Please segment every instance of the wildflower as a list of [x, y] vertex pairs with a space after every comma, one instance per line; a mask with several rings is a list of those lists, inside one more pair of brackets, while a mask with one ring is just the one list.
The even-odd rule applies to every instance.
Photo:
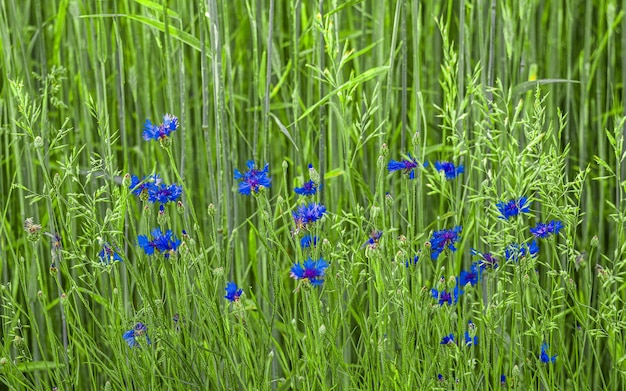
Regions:
[[[401, 171], [405, 174], [409, 174], [409, 179], [414, 179], [415, 175], [415, 169], [419, 165], [415, 158], [414, 158], [409, 154], [407, 159], [405, 159], [398, 161], [391, 159], [388, 164], [387, 168], [389, 172]], [[427, 167], [428, 163], [424, 163], [423, 167]]]
[[173, 234], [171, 230], [167, 230], [164, 235], [158, 227], [151, 231], [154, 240], [149, 240], [147, 236], [143, 235], [138, 235], [138, 243], [140, 247], [142, 247], [146, 255], [150, 255], [154, 254], [155, 250], [161, 253], [164, 253], [165, 258], [169, 258], [169, 255], [177, 250], [181, 243]]
[[529, 244], [525, 244], [519, 245], [515, 243], [510, 244], [505, 250], [505, 256], [508, 261], [517, 261], [522, 258], [528, 255], [535, 258], [539, 251], [539, 247], [535, 239]]
[[531, 212], [529, 208], [531, 203], [528, 204], [527, 197], [521, 197], [516, 200], [511, 200], [507, 202], [498, 202], [496, 205], [501, 214], [500, 218], [508, 220], [509, 218], [517, 215], [521, 213], [526, 213]]
[[131, 182], [129, 188], [133, 194], [139, 197], [144, 201], [149, 199], [150, 195], [153, 191], [161, 182], [161, 178], [156, 174], [146, 177], [145, 175], [140, 181], [137, 176], [133, 175], [131, 177]]
[[294, 188], [294, 192], [301, 195], [306, 196], [315, 195], [317, 191], [320, 186], [312, 180], [309, 180], [303, 184], [303, 187], [298, 187]]
[[442, 382], [445, 381], [445, 380], [442, 374], [438, 374], [437, 377], [438, 381]]
[[165, 114], [163, 117], [163, 123], [157, 126], [153, 124], [148, 118], [143, 127], [143, 137], [145, 141], [154, 140], [162, 141], [168, 138], [172, 132], [178, 128], [178, 119], [175, 115]]
[[431, 293], [433, 298], [438, 300], [440, 306], [446, 303], [449, 305], [456, 304], [458, 301], [458, 296], [464, 292], [458, 288], [460, 287], [457, 284], [451, 293], [445, 290], [438, 291], [437, 289], [431, 289]]
[[495, 269], [498, 267], [499, 260], [490, 253], [482, 253], [475, 249], [471, 248], [470, 251], [472, 255], [480, 256], [481, 260], [480, 259], [479, 263], [481, 271], [488, 268]]
[[505, 386], [506, 384], [506, 375], [504, 374], [502, 374], [500, 380], [500, 382], [501, 386]]
[[444, 251], [446, 247], [452, 251], [456, 251], [454, 244], [458, 239], [458, 234], [461, 232], [462, 228], [461, 226], [457, 226], [452, 229], [445, 229], [434, 232], [432, 237], [429, 242], [431, 247], [431, 258], [436, 261], [440, 253]]
[[315, 247], [317, 244], [318, 240], [317, 236], [306, 235], [301, 238], [300, 243], [301, 248], [308, 248], [312, 246]]
[[476, 335], [476, 327], [474, 323], [470, 320], [468, 322], [468, 331], [465, 332], [465, 346], [477, 345], [478, 343], [478, 338]]
[[326, 207], [320, 204], [316, 203], [311, 203], [307, 204], [300, 205], [296, 211], [292, 213], [294, 219], [298, 228], [306, 228], [307, 225], [313, 223], [322, 218], [326, 211]]
[[147, 328], [145, 324], [138, 322], [132, 330], [127, 331], [123, 334], [123, 338], [130, 348], [141, 346], [137, 340], [138, 337], [145, 335], [147, 344], [150, 345], [151, 341], [147, 333]]
[[550, 362], [554, 363], [556, 360], [557, 355], [552, 356], [550, 357], [546, 350], [547, 350], [548, 346], [548, 344], [544, 342], [541, 347], [541, 351], [540, 358], [541, 362], [546, 363], [550, 363]]
[[322, 284], [324, 280], [322, 278], [325, 273], [325, 269], [329, 266], [327, 262], [322, 258], [314, 260], [309, 257], [302, 265], [298, 263], [294, 264], [290, 271], [290, 277], [299, 280], [308, 279], [311, 284], [315, 286], [318, 286]]
[[29, 240], [35, 242], [39, 240], [41, 236], [41, 232], [42, 226], [38, 224], [35, 224], [32, 217], [25, 219], [24, 224], [24, 229], [27, 233], [27, 236]]
[[367, 246], [372, 249], [376, 248], [383, 233], [382, 231], [374, 230], [372, 230], [369, 236], [369, 239], [360, 247], [362, 248]]
[[415, 257], [414, 255], [412, 262], [410, 259], [405, 262], [405, 266], [408, 267], [411, 263], [415, 265], [418, 263], [419, 257], [417, 254]]
[[104, 243], [103, 246], [102, 250], [98, 253], [98, 255], [102, 263], [107, 264], [107, 265], [113, 262], [117, 261], [121, 262], [122, 260], [118, 253], [113, 250], [108, 244]]
[[470, 271], [462, 270], [460, 274], [460, 286], [464, 286], [467, 284], [476, 285], [480, 279], [481, 275], [480, 269], [477, 262], [471, 264]]
[[449, 334], [449, 335], [443, 337], [440, 343], [442, 345], [450, 345], [454, 344], [454, 336], [453, 334]]
[[182, 193], [182, 187], [175, 184], [168, 186], [162, 183], [157, 187], [156, 185], [152, 187], [149, 191], [149, 196], [148, 200], [153, 203], [158, 202], [162, 204], [165, 204], [169, 202], [176, 202], [180, 197]]
[[234, 170], [234, 179], [239, 181], [239, 185], [238, 192], [243, 195], [250, 195], [251, 192], [258, 193], [263, 188], [269, 188], [271, 185], [271, 178], [268, 176], [269, 172], [269, 164], [266, 163], [262, 170], [256, 170], [254, 161], [250, 160], [246, 164], [248, 171], [242, 173], [237, 169]]
[[238, 289], [236, 283], [232, 282], [228, 282], [226, 288], [225, 287], [226, 293], [225, 298], [232, 302], [234, 302], [238, 301], [243, 291], [242, 289]]
[[447, 180], [451, 180], [455, 178], [460, 174], [464, 172], [464, 166], [462, 165], [455, 167], [453, 163], [449, 162], [445, 162], [436, 161], [435, 166], [436, 170], [444, 172]]
[[545, 238], [554, 233], [556, 236], [563, 227], [564, 227], [562, 222], [553, 220], [546, 224], [542, 223], [538, 223], [536, 227], [529, 230], [535, 237], [540, 238]]

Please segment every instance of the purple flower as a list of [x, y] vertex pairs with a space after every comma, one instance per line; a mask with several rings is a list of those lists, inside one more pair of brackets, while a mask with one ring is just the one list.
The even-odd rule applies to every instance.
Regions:
[[147, 236], [143, 235], [138, 235], [138, 243], [140, 247], [142, 247], [146, 255], [152, 255], [156, 251], [164, 254], [165, 258], [169, 258], [170, 254], [175, 252], [177, 250], [181, 243], [173, 234], [171, 230], [167, 230], [164, 235], [159, 227], [153, 229], [151, 233], [153, 237], [153, 240], [149, 240]]
[[532, 240], [529, 244], [524, 244], [520, 245], [515, 243], [509, 244], [505, 250], [505, 256], [508, 261], [515, 261], [516, 263], [520, 259], [528, 255], [532, 257], [536, 257], [539, 251], [539, 247], [536, 240]]
[[242, 173], [236, 169], [234, 171], [234, 179], [239, 181], [239, 185], [238, 192], [243, 195], [250, 195], [252, 192], [257, 193], [262, 189], [271, 187], [271, 178], [268, 176], [269, 172], [269, 164], [265, 164], [264, 168], [260, 170], [255, 169], [255, 165], [254, 161], [250, 160], [247, 163], [248, 171]]
[[535, 228], [530, 228], [530, 232], [537, 238], [546, 238], [552, 234], [557, 235], [562, 228], [564, 227], [562, 222], [553, 220], [546, 224], [542, 223], [538, 223]]
[[526, 213], [531, 212], [529, 208], [531, 203], [528, 204], [527, 197], [521, 197], [516, 200], [511, 200], [507, 202], [498, 202], [496, 205], [501, 214], [500, 218], [509, 220], [508, 219], [521, 213]]
[[127, 331], [123, 334], [123, 338], [128, 345], [132, 348], [141, 346], [137, 339], [145, 334], [147, 344], [150, 345], [151, 341], [147, 333], [147, 328], [145, 324], [138, 322], [132, 329]]
[[447, 180], [451, 180], [455, 178], [460, 174], [464, 172], [464, 166], [460, 164], [457, 168], [452, 162], [439, 161], [435, 161], [435, 166], [436, 170], [444, 172]]
[[440, 343], [442, 345], [451, 345], [455, 343], [453, 334], [450, 334], [443, 337]]
[[140, 181], [137, 176], [133, 175], [131, 177], [131, 182], [129, 188], [135, 196], [140, 197], [143, 201], [147, 200], [150, 196], [151, 192], [161, 183], [161, 178], [156, 174], [148, 176], [144, 176]]
[[150, 190], [148, 200], [153, 203], [158, 202], [162, 204], [165, 204], [169, 202], [176, 202], [180, 197], [182, 193], [182, 187], [175, 184], [168, 186], [162, 183], [161, 183], [159, 187], [155, 186]]
[[225, 288], [226, 294], [224, 297], [229, 300], [229, 301], [234, 302], [238, 301], [243, 291], [242, 289], [238, 289], [236, 283], [232, 282], [228, 282]]
[[315, 222], [323, 217], [326, 212], [326, 207], [320, 204], [316, 203], [310, 203], [306, 204], [300, 205], [296, 211], [292, 213], [297, 228], [306, 228], [310, 224]]
[[[409, 179], [414, 179], [415, 175], [415, 169], [419, 165], [415, 158], [413, 158], [409, 153], [408, 159], [404, 159], [399, 161], [393, 160], [393, 159], [389, 161], [387, 167], [389, 172], [401, 171], [405, 174], [409, 174]], [[424, 163], [423, 167], [427, 167], [428, 163]]]
[[447, 303], [449, 305], [455, 304], [458, 302], [458, 298], [464, 291], [460, 290], [458, 284], [457, 284], [454, 289], [452, 293], [445, 290], [438, 291], [437, 289], [431, 289], [431, 293], [433, 298], [438, 300], [440, 307]]
[[294, 264], [290, 271], [290, 277], [296, 280], [308, 280], [312, 285], [317, 286], [321, 285], [324, 281], [323, 278], [325, 273], [325, 269], [329, 266], [327, 262], [322, 258], [317, 259], [319, 260], [313, 260], [309, 257], [302, 265], [298, 263]]
[[309, 180], [303, 184], [303, 187], [296, 187], [294, 190], [295, 193], [305, 196], [307, 196], [316, 195], [318, 188], [322, 186], [320, 186], [312, 180]]
[[445, 229], [434, 232], [432, 238], [430, 239], [431, 253], [431, 259], [436, 260], [441, 253], [447, 248], [452, 251], [456, 251], [454, 244], [458, 239], [459, 234], [463, 228], [461, 226], [457, 226], [452, 229]]
[[163, 123], [157, 126], [153, 124], [148, 118], [143, 127], [143, 137], [145, 141], [153, 140], [157, 140], [161, 141], [169, 137], [172, 132], [178, 128], [178, 117], [168, 114], [163, 115]]
[[557, 355], [551, 356], [550, 357], [546, 350], [548, 349], [548, 344], [544, 342], [541, 347], [540, 360], [544, 363], [554, 363], [556, 360]]
[[372, 230], [369, 236], [369, 239], [360, 247], [363, 248], [367, 246], [370, 248], [374, 249], [376, 248], [383, 233], [382, 231], [374, 230]]
[[492, 269], [496, 269], [498, 267], [499, 261], [498, 259], [494, 257], [491, 253], [482, 253], [475, 249], [471, 248], [470, 251], [472, 255], [480, 256], [481, 260], [480, 259], [479, 264], [481, 271], [488, 268]]
[[122, 259], [117, 252], [110, 247], [107, 243], [104, 243], [103, 246], [102, 250], [98, 253], [99, 259], [100, 257], [101, 262], [107, 265], [113, 262], [119, 261], [121, 263]]

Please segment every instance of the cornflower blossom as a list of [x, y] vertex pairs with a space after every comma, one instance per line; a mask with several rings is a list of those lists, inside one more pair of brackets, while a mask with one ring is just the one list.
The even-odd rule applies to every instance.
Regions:
[[169, 258], [169, 256], [177, 250], [181, 243], [174, 235], [171, 230], [167, 230], [163, 235], [160, 228], [153, 229], [151, 233], [154, 239], [150, 241], [146, 235], [138, 235], [138, 244], [144, 251], [146, 255], [153, 255], [155, 251], [159, 252], [164, 254], [165, 258]]
[[382, 231], [374, 230], [372, 230], [367, 241], [361, 246], [361, 248], [368, 247], [372, 249], [376, 248], [383, 233]]
[[114, 262], [118, 261], [120, 262], [124, 261], [122, 259], [116, 251], [111, 248], [108, 244], [104, 243], [101, 250], [98, 254], [99, 258], [100, 258], [101, 262], [107, 265], [113, 262]]
[[133, 175], [131, 177], [131, 182], [129, 188], [135, 196], [139, 197], [143, 200], [147, 200], [150, 196], [153, 191], [162, 181], [158, 174], [153, 174], [155, 175], [145, 176], [140, 180], [137, 176]]
[[469, 271], [463, 270], [461, 271], [459, 279], [461, 284], [459, 285], [464, 286], [469, 283], [473, 286], [477, 284], [481, 277], [481, 270], [478, 266], [479, 263], [475, 262], [471, 264]]
[[516, 262], [528, 255], [532, 257], [536, 257], [539, 251], [539, 247], [536, 240], [532, 240], [529, 244], [524, 244], [520, 245], [516, 243], [513, 243], [507, 246], [505, 250], [505, 258], [509, 261], [514, 261]]
[[322, 218], [326, 212], [326, 207], [320, 204], [314, 202], [314, 203], [300, 205], [292, 215], [296, 224], [297, 229], [306, 228], [310, 224], [315, 222]]
[[406, 260], [405, 265], [408, 268], [410, 264], [412, 264], [416, 265], [418, 263], [419, 257], [418, 255], [417, 255], [413, 257], [413, 260]]
[[148, 141], [151, 140], [155, 140], [162, 141], [168, 138], [173, 131], [177, 130], [179, 124], [178, 119], [176, 116], [169, 114], [165, 114], [163, 117], [163, 121], [159, 126], [155, 125], [147, 118], [143, 128], [143, 133], [142, 133], [144, 140]]
[[462, 228], [461, 226], [457, 226], [452, 229], [445, 229], [434, 232], [432, 238], [430, 239], [431, 253], [431, 260], [437, 260], [438, 256], [447, 248], [452, 251], [456, 251], [454, 244], [457, 241]]
[[316, 195], [318, 188], [322, 187], [312, 180], [308, 180], [310, 181], [305, 182], [302, 187], [298, 187], [294, 188], [294, 192], [301, 195], [306, 196]]
[[478, 256], [482, 259], [479, 262], [480, 269], [482, 271], [488, 268], [491, 269], [495, 269], [498, 267], [499, 261], [498, 259], [494, 257], [491, 253], [483, 253], [471, 247], [470, 252], [473, 256]]
[[551, 356], [549, 356], [548, 352], [547, 354], [548, 344], [544, 342], [541, 347], [540, 360], [544, 363], [553, 363], [556, 361], [557, 355]]
[[478, 343], [478, 337], [475, 335], [476, 331], [476, 327], [474, 323], [470, 320], [468, 322], [468, 331], [466, 331], [464, 335], [465, 337], [465, 346], [477, 345]]
[[269, 172], [269, 165], [267, 162], [262, 170], [256, 170], [254, 161], [250, 160], [246, 164], [248, 171], [242, 173], [237, 169], [234, 170], [234, 179], [240, 182], [239, 183], [238, 192], [243, 195], [250, 195], [252, 192], [257, 193], [264, 188], [269, 188], [271, 185], [271, 178], [268, 176]]
[[306, 235], [301, 238], [300, 243], [301, 248], [305, 248], [314, 247], [316, 246], [318, 241], [318, 237], [316, 236]]
[[182, 193], [182, 187], [175, 184], [168, 186], [162, 183], [161, 182], [160, 186], [153, 186], [149, 191], [149, 195], [148, 200], [152, 203], [158, 202], [162, 204], [165, 204], [169, 202], [176, 202], [180, 197]]
[[[389, 172], [401, 171], [405, 174], [409, 174], [409, 179], [415, 179], [415, 170], [419, 165], [415, 158], [414, 158], [409, 154], [407, 159], [403, 159], [399, 161], [391, 159], [388, 163], [387, 168]], [[428, 163], [427, 162], [423, 164], [423, 167], [427, 167]]]
[[137, 339], [138, 338], [145, 335], [147, 344], [151, 346], [151, 341], [147, 333], [147, 326], [139, 321], [132, 329], [127, 331], [123, 334], [123, 338], [128, 345], [132, 348], [141, 346]]
[[443, 337], [440, 343], [442, 345], [451, 345], [455, 343], [454, 336], [454, 334], [450, 334]]
[[538, 223], [536, 227], [530, 228], [530, 232], [537, 238], [546, 238], [552, 234], [557, 235], [562, 228], [564, 228], [563, 223], [560, 221], [553, 220], [548, 223], [544, 224], [545, 223]]
[[530, 204], [527, 199], [527, 197], [521, 197], [516, 200], [512, 200], [505, 202], [500, 201], [496, 205], [501, 215], [499, 218], [508, 220], [511, 216], [512, 217], [516, 216], [521, 213], [530, 213]]
[[290, 270], [290, 277], [296, 280], [308, 280], [312, 285], [316, 286], [320, 286], [324, 282], [323, 278], [325, 273], [325, 269], [329, 266], [327, 262], [322, 258], [317, 259], [319, 260], [314, 260], [309, 257], [308, 259], [304, 261], [303, 266], [299, 263], [295, 263]]
[[433, 298], [438, 300], [439, 305], [442, 306], [446, 304], [450, 305], [458, 303], [458, 298], [464, 291], [460, 290], [458, 284], [457, 285], [452, 292], [445, 290], [438, 291], [437, 289], [431, 289], [431, 294]]
[[444, 172], [447, 180], [451, 180], [456, 178], [459, 175], [464, 172], [464, 166], [460, 164], [457, 168], [452, 162], [439, 161], [435, 161], [435, 168], [437, 171]]
[[244, 290], [238, 288], [235, 282], [228, 282], [225, 288], [226, 294], [224, 297], [230, 301], [233, 302], [239, 301], [239, 299]]

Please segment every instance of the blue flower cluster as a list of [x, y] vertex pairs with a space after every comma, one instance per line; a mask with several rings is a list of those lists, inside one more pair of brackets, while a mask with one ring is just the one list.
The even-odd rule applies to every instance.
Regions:
[[144, 201], [147, 201], [153, 203], [157, 202], [162, 204], [166, 204], [169, 202], [175, 202], [179, 200], [182, 194], [182, 187], [175, 184], [169, 185], [164, 184], [159, 176], [155, 174], [150, 176], [144, 177], [140, 180], [137, 176], [133, 175], [131, 177], [131, 182], [129, 187], [132, 191], [132, 193]]
[[238, 192], [243, 195], [250, 195], [253, 193], [257, 193], [264, 188], [269, 188], [271, 185], [271, 179], [269, 176], [269, 164], [266, 164], [262, 170], [257, 170], [253, 160], [249, 160], [246, 165], [249, 171], [242, 173], [237, 169], [234, 170], [234, 176], [235, 180], [239, 181]]
[[152, 255], [156, 252], [161, 253], [167, 258], [169, 258], [171, 254], [175, 253], [181, 243], [172, 232], [171, 230], [167, 230], [164, 234], [158, 226], [151, 232], [153, 239], [151, 240], [145, 235], [138, 235], [138, 244], [144, 251], [146, 255]]

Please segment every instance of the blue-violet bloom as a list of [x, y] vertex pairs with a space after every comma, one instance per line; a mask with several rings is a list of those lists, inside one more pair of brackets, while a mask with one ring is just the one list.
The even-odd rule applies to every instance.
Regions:
[[444, 172], [447, 180], [451, 180], [455, 178], [459, 175], [464, 172], [464, 166], [460, 164], [457, 168], [452, 162], [439, 161], [435, 161], [435, 167], [437, 171]]
[[509, 218], [517, 215], [521, 213], [526, 213], [530, 212], [530, 204], [527, 199], [527, 197], [521, 197], [516, 200], [511, 200], [507, 202], [498, 202], [496, 205], [501, 214], [500, 218], [508, 220]]
[[546, 238], [552, 234], [557, 235], [562, 228], [564, 227], [562, 222], [553, 220], [546, 224], [542, 223], [538, 223], [536, 227], [530, 228], [530, 232], [537, 238]]
[[248, 171], [242, 173], [237, 169], [234, 170], [234, 179], [239, 181], [239, 185], [238, 192], [243, 195], [250, 195], [251, 192], [258, 193], [261, 189], [271, 187], [271, 178], [268, 176], [269, 172], [269, 164], [266, 163], [262, 170], [256, 170], [254, 161], [250, 160], [246, 163]]
[[169, 137], [172, 132], [178, 128], [178, 119], [175, 115], [165, 114], [163, 117], [163, 121], [159, 126], [155, 125], [147, 118], [143, 128], [143, 138], [147, 141], [152, 140], [156, 140], [160, 141], [165, 139]]
[[478, 266], [477, 261], [471, 264], [469, 271], [462, 270], [460, 274], [460, 286], [464, 286], [469, 283], [473, 286], [477, 284], [481, 277], [481, 270]]
[[[403, 159], [398, 161], [391, 159], [388, 163], [387, 167], [389, 172], [401, 171], [405, 174], [409, 174], [409, 179], [414, 179], [415, 175], [415, 169], [419, 165], [415, 158], [414, 158], [409, 154], [407, 159]], [[427, 167], [428, 163], [427, 162], [423, 164], [423, 167]]]
[[317, 245], [318, 240], [317, 236], [306, 235], [301, 238], [300, 243], [301, 248], [305, 248], [314, 247]]
[[305, 228], [310, 224], [315, 222], [323, 217], [326, 212], [326, 207], [320, 204], [314, 202], [312, 203], [300, 205], [292, 215], [295, 221], [297, 228]]
[[312, 180], [309, 180], [303, 184], [303, 187], [298, 187], [294, 188], [294, 192], [301, 195], [306, 196], [316, 195], [318, 188], [322, 186], [320, 186]]
[[452, 251], [456, 251], [454, 244], [458, 239], [462, 228], [461, 226], [457, 226], [452, 229], [445, 229], [434, 232], [432, 238], [430, 239], [431, 253], [431, 259], [436, 260], [441, 253], [447, 248]]
[[557, 355], [551, 356], [550, 357], [546, 350], [548, 349], [548, 344], [544, 342], [541, 347], [541, 351], [540, 358], [541, 362], [546, 363], [554, 363], [556, 360]]
[[123, 334], [123, 338], [130, 348], [141, 346], [137, 339], [145, 334], [147, 344], [150, 345], [151, 341], [147, 333], [147, 328], [145, 324], [138, 322], [133, 329], [127, 331]]
[[154, 239], [150, 241], [146, 235], [138, 235], [138, 243], [140, 247], [142, 247], [146, 255], [152, 255], [156, 251], [164, 254], [165, 258], [169, 258], [169, 255], [177, 250], [181, 243], [174, 235], [171, 230], [167, 230], [164, 235], [159, 227], [153, 229], [151, 233]]
[[98, 255], [102, 263], [107, 264], [107, 265], [113, 262], [119, 261], [121, 263], [122, 259], [117, 252], [110, 247], [107, 243], [104, 243], [103, 246], [102, 250], [98, 253]]
[[308, 280], [312, 285], [317, 286], [321, 285], [324, 281], [323, 278], [325, 273], [325, 269], [329, 266], [327, 262], [322, 258], [314, 260], [309, 257], [302, 265], [298, 263], [294, 264], [290, 271], [290, 277], [299, 280]]
[[226, 293], [225, 298], [232, 302], [238, 301], [243, 291], [242, 289], [238, 289], [236, 283], [232, 282], [228, 282], [225, 288]]

